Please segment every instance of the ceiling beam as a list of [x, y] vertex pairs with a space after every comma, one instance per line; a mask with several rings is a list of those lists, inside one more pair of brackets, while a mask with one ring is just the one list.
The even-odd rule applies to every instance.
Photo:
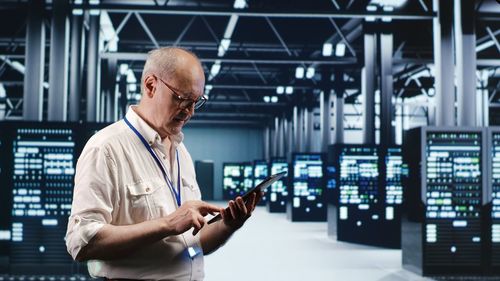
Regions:
[[342, 18], [346, 19], [359, 18], [364, 18], [368, 16], [378, 18], [389, 17], [400, 20], [431, 20], [436, 16], [436, 12], [424, 12], [402, 11], [389, 12], [379, 11], [360, 11], [344, 10], [320, 11], [316, 10], [308, 11], [301, 11], [293, 10], [277, 12], [271, 10], [257, 9], [239, 10], [241, 9], [231, 9], [207, 8], [170, 6], [160, 8], [154, 5], [144, 5], [114, 4], [102, 3], [98, 5], [90, 5], [86, 4], [78, 5], [72, 5], [73, 9], [96, 9], [105, 10], [111, 13], [126, 13], [133, 11], [146, 14], [183, 15], [188, 15], [192, 16], [196, 15], [213, 16], [227, 16], [236, 15], [242, 17], [257, 17], [280, 18]]

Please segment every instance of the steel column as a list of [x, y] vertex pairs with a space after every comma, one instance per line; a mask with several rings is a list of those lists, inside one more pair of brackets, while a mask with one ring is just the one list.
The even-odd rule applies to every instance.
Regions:
[[393, 91], [392, 59], [393, 47], [393, 35], [382, 33], [380, 36], [380, 76], [381, 80], [380, 107], [380, 144], [393, 145], [395, 142], [394, 128], [392, 122], [394, 119], [394, 108], [392, 103]]
[[100, 71], [98, 55], [99, 42], [100, 22], [100, 15], [90, 15], [89, 20], [89, 30], [88, 34], [87, 55], [87, 83], [87, 98], [86, 96], [87, 103], [87, 121], [92, 122], [98, 121], [97, 110], [98, 106], [99, 86], [99, 69]]
[[49, 121], [66, 121], [67, 117], [67, 99], [68, 69], [68, 63], [69, 29], [68, 27], [69, 21], [68, 17], [69, 7], [67, 0], [52, 0], [51, 42], [49, 72], [48, 114], [47, 115]]
[[435, 80], [436, 98], [436, 126], [455, 126], [455, 107], [454, 84], [453, 31], [453, 0], [433, 0], [433, 7], [438, 13], [438, 18], [433, 19], [434, 49]]
[[476, 46], [475, 23], [475, 5], [474, 1], [462, 0], [455, 0], [455, 29], [456, 55], [457, 99], [458, 107], [457, 122], [459, 126], [478, 126], [476, 108], [477, 99], [476, 86], [477, 81], [476, 76]]
[[45, 26], [43, 20], [43, 13], [45, 9], [44, 4], [45, 1], [39, 0], [32, 0], [29, 4], [26, 37], [25, 60], [24, 88], [23, 95], [23, 119], [26, 121], [42, 121], [43, 115], [43, 92], [45, 57]]
[[325, 154], [328, 150], [328, 147], [331, 143], [331, 101], [332, 91], [326, 88], [321, 92], [320, 99], [320, 107], [321, 117], [320, 121], [321, 137], [321, 152]]
[[79, 15], [73, 15], [71, 22], [71, 45], [70, 66], [69, 89], [69, 121], [80, 121], [80, 115], [81, 95], [82, 93], [81, 89], [82, 83], [82, 38], [83, 34], [82, 30], [83, 22], [83, 16]]
[[375, 144], [375, 81], [376, 53], [377, 49], [376, 38], [376, 34], [364, 34], [364, 59], [365, 65], [362, 72], [362, 93], [364, 96], [364, 115], [363, 138], [363, 144]]

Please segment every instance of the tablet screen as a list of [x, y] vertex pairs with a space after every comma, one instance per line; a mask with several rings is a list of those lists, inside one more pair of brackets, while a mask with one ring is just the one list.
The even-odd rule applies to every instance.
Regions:
[[[260, 191], [264, 191], [266, 188], [270, 186], [275, 182], [287, 174], [287, 172], [279, 172], [281, 173], [274, 174], [270, 176], [265, 179], [259, 184], [251, 189], [243, 195], [241, 196], [245, 203], [246, 203], [252, 192], [258, 191], [260, 188]], [[219, 214], [218, 215], [214, 217], [209, 221], [208, 220], [208, 224], [210, 224], [219, 220], [223, 217]], [[225, 209], [229, 211], [229, 207]]]

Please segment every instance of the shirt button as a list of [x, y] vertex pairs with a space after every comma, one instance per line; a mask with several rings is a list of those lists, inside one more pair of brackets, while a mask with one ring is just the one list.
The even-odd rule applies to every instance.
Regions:
[[152, 146], [153, 145], [153, 141], [149, 141], [149, 145]]
[[80, 222], [79, 218], [75, 218], [74, 222], [77, 224]]
[[166, 160], [168, 158], [165, 156], [163, 156], [163, 159]]
[[150, 188], [148, 186], [145, 190], [147, 190], [145, 191], [149, 193], [150, 192]]

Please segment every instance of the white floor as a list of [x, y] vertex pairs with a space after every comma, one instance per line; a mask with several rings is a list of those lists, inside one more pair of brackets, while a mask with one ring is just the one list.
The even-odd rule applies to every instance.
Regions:
[[[285, 214], [269, 214], [264, 207], [258, 207], [254, 214], [243, 228], [238, 231], [226, 245], [211, 255], [205, 257], [205, 265], [206, 281], [214, 281], [237, 280], [241, 281], [270, 280], [304, 281], [339, 280], [345, 281], [374, 280], [386, 281], [407, 280], [433, 280], [424, 278], [401, 268], [401, 250], [390, 250], [339, 242], [334, 238], [327, 237], [327, 223], [293, 223], [286, 219]], [[223, 202], [215, 202], [222, 206]]]

